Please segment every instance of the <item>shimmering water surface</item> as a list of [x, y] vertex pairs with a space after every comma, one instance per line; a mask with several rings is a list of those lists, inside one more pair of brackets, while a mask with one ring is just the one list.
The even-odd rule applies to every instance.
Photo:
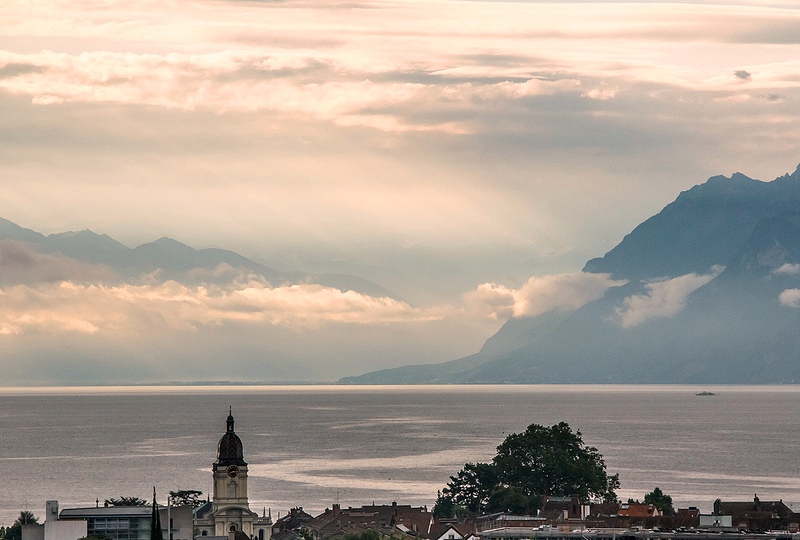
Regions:
[[[750, 500], [756, 492], [761, 499], [782, 499], [800, 510], [800, 387], [570, 386], [446, 386], [358, 387], [314, 386], [306, 387], [179, 387], [0, 389], [0, 523], [10, 524], [23, 508], [42, 516], [45, 500], [58, 499], [62, 507], [93, 505], [95, 501], [127, 494], [149, 499], [154, 484], [163, 498], [170, 489], [211, 489], [210, 467], [231, 405], [250, 469], [249, 492], [252, 509], [272, 508], [273, 517], [296, 505], [316, 513], [338, 500], [345, 506], [393, 502], [432, 506], [438, 489], [467, 461], [489, 461], [505, 436], [534, 423], [549, 425], [565, 420], [604, 455], [609, 472], [621, 474], [621, 498], [640, 498], [658, 485], [681, 506], [697, 506], [709, 512], [714, 499]], [[717, 396], [695, 396], [701, 389], [716, 392]]]

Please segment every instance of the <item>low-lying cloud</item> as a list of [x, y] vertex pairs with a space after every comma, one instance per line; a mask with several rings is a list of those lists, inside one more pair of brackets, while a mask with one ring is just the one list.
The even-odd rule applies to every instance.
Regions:
[[99, 284], [87, 285], [65, 281], [41, 286], [16, 285], [0, 291], [0, 334], [19, 334], [31, 332], [59, 333], [63, 332], [124, 334], [148, 328], [178, 331], [195, 331], [205, 326], [216, 326], [231, 323], [245, 323], [311, 327], [334, 323], [357, 324], [379, 324], [441, 320], [442, 313], [432, 310], [415, 309], [406, 303], [388, 298], [377, 298], [350, 291], [345, 291], [314, 284], [304, 284], [272, 287], [260, 281], [225, 288], [200, 286], [190, 287], [171, 280], [160, 284], [137, 285], [125, 284], [112, 286]]
[[493, 283], [486, 283], [479, 286], [474, 290], [464, 295], [464, 304], [467, 309], [500, 320], [516, 317], [534, 317], [552, 310], [567, 312], [575, 311], [590, 302], [602, 297], [608, 288], [623, 285], [625, 281], [613, 280], [609, 274], [597, 274], [581, 272], [531, 277], [520, 289], [512, 289], [506, 286]]
[[694, 291], [713, 280], [724, 268], [715, 266], [708, 274], [700, 275], [693, 273], [670, 279], [647, 284], [648, 293], [625, 297], [622, 307], [616, 308], [616, 320], [624, 328], [630, 328], [641, 324], [649, 320], [673, 317], [679, 313], [685, 308], [688, 297]]

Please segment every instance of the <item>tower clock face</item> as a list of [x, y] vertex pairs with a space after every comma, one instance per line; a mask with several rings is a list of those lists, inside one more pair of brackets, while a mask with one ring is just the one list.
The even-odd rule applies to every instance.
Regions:
[[235, 465], [231, 465], [227, 467], [226, 472], [229, 477], [236, 477], [239, 473], [239, 468]]

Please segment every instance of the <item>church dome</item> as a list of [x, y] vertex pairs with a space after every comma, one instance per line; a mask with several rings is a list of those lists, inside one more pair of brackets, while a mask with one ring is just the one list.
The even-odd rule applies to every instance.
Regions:
[[241, 440], [234, 432], [234, 419], [231, 412], [227, 419], [227, 431], [221, 438], [218, 444], [217, 461], [217, 465], [247, 465], [243, 458], [243, 446]]

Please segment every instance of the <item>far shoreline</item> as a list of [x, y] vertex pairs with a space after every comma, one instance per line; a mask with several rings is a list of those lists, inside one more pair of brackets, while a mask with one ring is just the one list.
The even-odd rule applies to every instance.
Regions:
[[157, 394], [186, 394], [201, 393], [224, 394], [312, 392], [347, 393], [422, 393], [445, 392], [456, 394], [479, 393], [608, 393], [662, 393], [685, 392], [696, 398], [698, 390], [711, 393], [716, 398], [722, 398], [727, 393], [767, 392], [776, 393], [800, 393], [800, 384], [745, 385], [737, 384], [645, 384], [626, 383], [622, 384], [558, 384], [554, 383], [540, 384], [431, 384], [355, 385], [326, 382], [313, 383], [309, 382], [169, 382], [170, 383], [81, 384], [0, 386], [0, 396], [46, 395]]

